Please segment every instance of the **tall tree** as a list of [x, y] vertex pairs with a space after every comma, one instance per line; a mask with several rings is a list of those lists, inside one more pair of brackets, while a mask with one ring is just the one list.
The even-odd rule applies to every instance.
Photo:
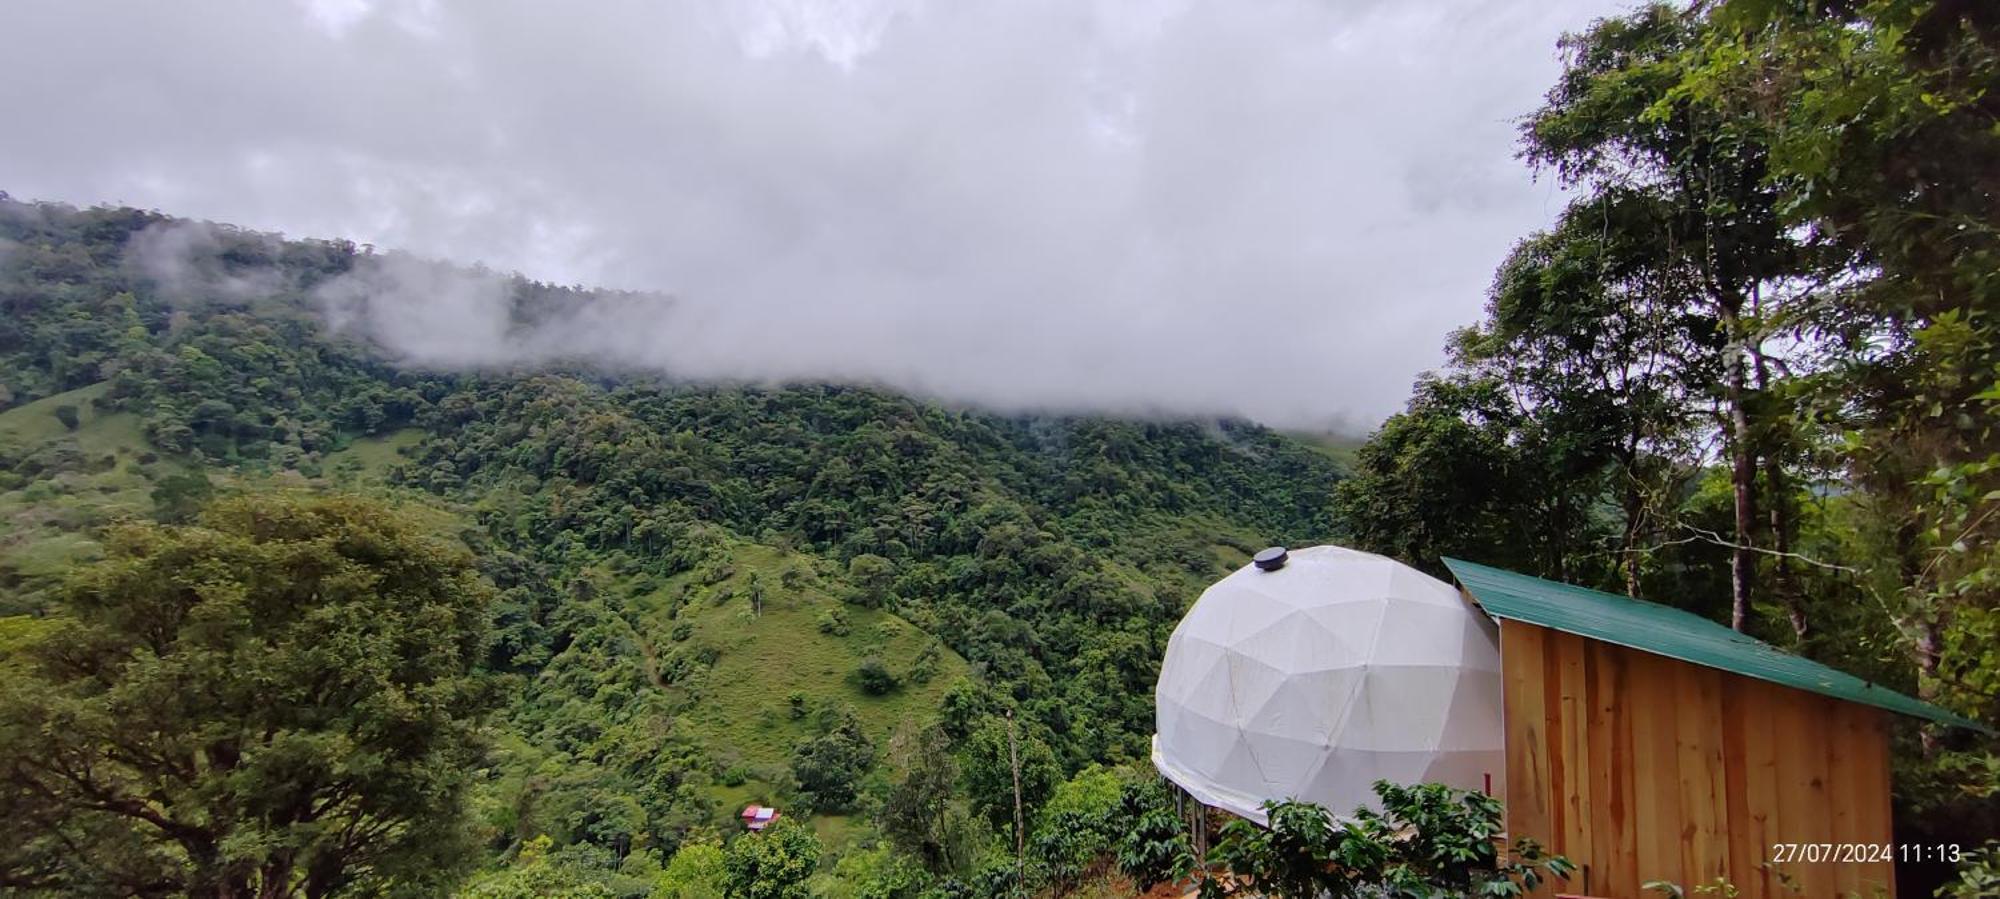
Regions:
[[1688, 99], [1760, 125], [1771, 148], [1769, 179], [1792, 226], [1825, 236], [1841, 279], [1813, 313], [1816, 325], [1835, 338], [1826, 372], [1814, 385], [1818, 410], [1853, 436], [1844, 445], [1848, 475], [1867, 491], [1883, 538], [1864, 561], [1870, 577], [1891, 597], [1919, 668], [1923, 695], [1959, 703], [1968, 713], [2000, 713], [2000, 691], [1988, 651], [2000, 587], [2000, 316], [2000, 129], [2000, 6], [1968, 0], [1871, 0], [1857, 3], [1801, 4], [1730, 0], [1713, 8], [1714, 28], [1679, 91]]
[[936, 726], [900, 733], [891, 742], [891, 755], [902, 775], [891, 787], [883, 803], [880, 822], [883, 832], [898, 849], [919, 859], [934, 873], [949, 873], [968, 866], [970, 859], [959, 844], [964, 822], [956, 820], [952, 801], [957, 785], [958, 769], [950, 753], [949, 738]]
[[78, 573], [67, 593], [66, 620], [10, 663], [10, 675], [0, 686], [0, 811], [18, 835], [0, 849], [0, 887], [86, 895], [324, 896], [348, 887], [375, 891], [447, 884], [465, 860], [463, 796], [467, 773], [480, 759], [479, 721], [492, 694], [474, 666], [483, 655], [490, 588], [473, 572], [467, 552], [438, 542], [392, 508], [359, 499], [264, 495], [219, 502], [197, 526], [125, 525], [112, 531], [106, 560]]
[[[1699, 420], [1692, 407], [1722, 366], [1715, 318], [1687, 308], [1684, 298], [1691, 287], [1681, 269], [1658, 265], [1657, 241], [1672, 212], [1649, 192], [1611, 187], [1569, 206], [1552, 229], [1522, 241], [1500, 268], [1491, 291], [1487, 322], [1457, 339], [1459, 364], [1506, 387], [1501, 393], [1516, 406], [1516, 444], [1525, 456], [1539, 460], [1536, 492], [1556, 498], [1561, 512], [1540, 529], [1571, 541], [1556, 554], [1613, 558], [1627, 593], [1637, 595], [1647, 545], [1668, 528], [1681, 483], [1698, 462]], [[1622, 520], [1606, 536], [1574, 520], [1607, 502], [1615, 504]], [[1580, 542], [1608, 537], [1611, 545], [1591, 554]], [[1586, 579], [1599, 572], [1570, 570], [1557, 573]]]
[[[1663, 4], [1603, 22], [1562, 42], [1568, 58], [1562, 77], [1524, 127], [1524, 155], [1533, 163], [1553, 170], [1563, 182], [1601, 196], [1614, 192], [1642, 197], [1659, 211], [1648, 280], [1681, 290], [1687, 312], [1714, 319], [1720, 331], [1722, 376], [1714, 391], [1733, 495], [1732, 625], [1741, 630], [1749, 624], [1763, 524], [1759, 516], [1761, 436], [1769, 398], [1758, 390], [1753, 371], [1765, 363], [1772, 323], [1811, 286], [1815, 249], [1781, 219], [1779, 191], [1766, 179], [1768, 151], [1758, 130], [1718, 107], [1693, 101], [1678, 91], [1690, 65], [1689, 51], [1703, 40], [1707, 23]], [[1596, 197], [1585, 197], [1574, 205], [1588, 206]]]

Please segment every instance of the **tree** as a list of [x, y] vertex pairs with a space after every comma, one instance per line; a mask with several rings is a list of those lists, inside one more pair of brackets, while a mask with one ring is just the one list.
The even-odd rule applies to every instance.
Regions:
[[649, 895], [649, 899], [721, 899], [727, 892], [727, 871], [724, 851], [719, 841], [711, 838], [690, 840], [682, 844], [669, 861]]
[[1759, 372], [1768, 372], [1776, 322], [1807, 301], [1823, 272], [1818, 245], [1782, 219], [1783, 198], [1768, 177], [1770, 150], [1760, 131], [1729, 109], [1695, 102], [1678, 89], [1693, 64], [1688, 53], [1706, 39], [1709, 22], [1660, 3], [1624, 17], [1601, 20], [1585, 33], [1565, 37], [1566, 70], [1524, 127], [1524, 157], [1590, 193], [1571, 203], [1572, 214], [1618, 197], [1620, 206], [1643, 203], [1658, 231], [1617, 263], [1624, 277], [1652, 285], [1649, 295], [1680, 296], [1682, 314], [1714, 321], [1722, 365], [1719, 381], [1705, 384], [1726, 452], [1733, 494], [1733, 534], [1731, 539], [1732, 625], [1740, 631], [1748, 627], [1760, 544], [1769, 544], [1759, 512], [1759, 490], [1777, 487], [1766, 478], [1771, 423], [1779, 419]]
[[855, 585], [854, 602], [868, 608], [879, 608], [889, 603], [895, 570], [894, 565], [887, 559], [871, 553], [861, 553], [850, 560], [848, 568], [849, 580]]
[[[1864, 3], [1790, 4], [1725, 0], [1709, 13], [1714, 26], [1678, 88], [1691, 101], [1755, 125], [1771, 148], [1769, 184], [1780, 195], [1787, 225], [1825, 237], [1830, 281], [1807, 321], [1827, 337], [1828, 363], [1803, 384], [1804, 408], [1840, 428], [1840, 466], [1865, 503], [1852, 555], [1855, 573], [1893, 617], [1917, 676], [1918, 695], [1990, 721], [2000, 713], [2000, 666], [1992, 636], [2000, 626], [2000, 315], [2000, 211], [1992, 201], [2000, 187], [2000, 9], [1989, 3], [1942, 0], [1873, 0]], [[1929, 734], [1924, 747], [1942, 770], [1986, 771], [1971, 782], [1946, 772], [1951, 834], [1992, 835], [2000, 826], [1989, 801], [1965, 802], [1995, 792], [1994, 762], [1954, 763]]]
[[505, 869], [477, 880], [458, 894], [458, 899], [613, 899], [615, 894], [604, 884], [587, 879], [582, 872], [551, 859], [548, 854], [553, 841], [544, 834], [524, 844], [518, 857]]
[[729, 880], [725, 895], [733, 899], [806, 899], [811, 895], [806, 883], [817, 868], [821, 852], [820, 842], [809, 826], [789, 817], [782, 818], [762, 832], [743, 834], [730, 843], [725, 855], [724, 866]]
[[822, 899], [916, 899], [931, 881], [926, 871], [909, 857], [896, 853], [884, 846], [871, 849], [849, 851], [840, 858], [830, 873], [830, 882], [821, 884], [816, 894]]
[[150, 494], [155, 508], [155, 517], [165, 524], [183, 524], [193, 521], [202, 509], [214, 496], [214, 488], [206, 474], [200, 471], [189, 471], [169, 475], [158, 482]]
[[900, 680], [878, 656], [870, 656], [863, 659], [858, 665], [855, 673], [856, 683], [865, 694], [872, 696], [882, 696], [893, 692], [900, 684]]
[[54, 407], [52, 411], [55, 418], [64, 426], [66, 430], [73, 431], [77, 430], [80, 425], [79, 411], [78, 407], [72, 404], [62, 404]]
[[960, 846], [964, 828], [952, 803], [959, 771], [950, 753], [948, 736], [937, 726], [899, 733], [891, 742], [890, 755], [901, 777], [892, 784], [883, 803], [879, 824], [891, 843], [899, 850], [920, 860], [930, 871], [942, 874], [960, 871], [970, 863], [970, 854]]
[[792, 757], [792, 774], [807, 806], [814, 811], [836, 812], [848, 809], [856, 799], [858, 783], [874, 764], [874, 747], [851, 710], [843, 709], [828, 714], [832, 720], [825, 725], [821, 734], [798, 745]]
[[356, 498], [265, 495], [228, 500], [208, 510], [199, 526], [121, 525], [109, 534], [106, 560], [80, 572], [66, 591], [65, 623], [34, 647], [0, 694], [0, 810], [21, 836], [0, 850], [0, 875], [9, 889], [86, 893], [170, 892], [223, 896], [323, 896], [338, 890], [446, 884], [466, 860], [464, 793], [467, 774], [481, 758], [480, 721], [493, 696], [474, 666], [483, 655], [490, 588], [475, 574], [465, 551], [440, 544], [393, 508]]
[[1513, 440], [1517, 416], [1505, 402], [1502, 384], [1490, 378], [1430, 377], [1420, 381], [1405, 411], [1392, 416], [1360, 449], [1353, 474], [1335, 488], [1336, 516], [1345, 540], [1365, 549], [1399, 558], [1441, 574], [1440, 556], [1470, 557], [1547, 574], [1550, 534], [1530, 525], [1533, 494], [1543, 486], [1521, 475], [1522, 462]]
[[[1007, 723], [1004, 719], [990, 717], [965, 741], [963, 773], [967, 793], [975, 809], [997, 828], [1003, 828], [1012, 836], [1015, 832], [1015, 782]], [[1025, 816], [1031, 818], [1049, 798], [1062, 780], [1060, 767], [1054, 754], [1043, 740], [1025, 731], [1019, 735], [1018, 745], [1020, 797]]]
[[[1648, 545], [1669, 531], [1679, 494], [1690, 472], [1699, 469], [1700, 405], [1723, 367], [1717, 322], [1687, 307], [1685, 297], [1694, 290], [1681, 267], [1660, 264], [1658, 242], [1671, 229], [1673, 209], [1646, 191], [1608, 185], [1564, 211], [1554, 228], [1521, 241], [1501, 266], [1489, 295], [1487, 323], [1456, 335], [1453, 362], [1471, 375], [1503, 384], [1514, 413], [1509, 441], [1539, 503], [1533, 532], [1554, 536], [1539, 568], [1554, 578], [1585, 582], [1604, 578], [1584, 547], [1602, 547], [1614, 559], [1627, 594], [1637, 596]], [[1591, 523], [1599, 506], [1615, 506], [1620, 520], [1609, 534]]]

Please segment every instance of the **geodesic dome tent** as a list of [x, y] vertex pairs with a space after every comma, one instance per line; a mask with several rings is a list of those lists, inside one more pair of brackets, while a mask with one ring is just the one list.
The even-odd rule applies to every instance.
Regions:
[[1502, 683], [1496, 625], [1452, 587], [1392, 559], [1335, 546], [1273, 552], [1279, 564], [1266, 570], [1269, 559], [1236, 571], [1205, 590], [1170, 638], [1159, 679], [1153, 757], [1156, 769], [1200, 802], [1263, 823], [1265, 800], [1297, 799], [1314, 802], [1340, 815], [1376, 802], [1371, 784], [1384, 779], [1399, 783], [1437, 782], [1503, 795], [1506, 766], [1501, 715]]

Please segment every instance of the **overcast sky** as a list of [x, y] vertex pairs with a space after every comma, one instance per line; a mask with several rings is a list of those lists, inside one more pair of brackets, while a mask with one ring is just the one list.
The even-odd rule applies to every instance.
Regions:
[[125, 203], [301, 236], [344, 237], [557, 281], [672, 292], [675, 313], [606, 321], [606, 351], [692, 378], [857, 380], [1003, 407], [1246, 415], [1280, 426], [1367, 426], [1399, 407], [1415, 374], [1439, 364], [1445, 333], [1478, 317], [1491, 271], [1514, 240], [1551, 220], [1563, 198], [1514, 158], [1515, 125], [1557, 74], [1556, 38], [1624, 5], [1605, 2], [1318, 0], [958, 2], [513, 2], [10, 0], [0, 11], [0, 188], [21, 199]]

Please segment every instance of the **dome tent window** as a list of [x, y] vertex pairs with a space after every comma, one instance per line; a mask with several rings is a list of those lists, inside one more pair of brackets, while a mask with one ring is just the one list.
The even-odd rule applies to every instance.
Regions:
[[1287, 551], [1277, 547], [1205, 590], [1170, 638], [1158, 685], [1154, 766], [1202, 804], [1263, 823], [1265, 800], [1300, 799], [1340, 812], [1375, 803], [1374, 781], [1435, 782], [1501, 794], [1505, 765], [1497, 626], [1450, 586], [1391, 559], [1334, 546]]

